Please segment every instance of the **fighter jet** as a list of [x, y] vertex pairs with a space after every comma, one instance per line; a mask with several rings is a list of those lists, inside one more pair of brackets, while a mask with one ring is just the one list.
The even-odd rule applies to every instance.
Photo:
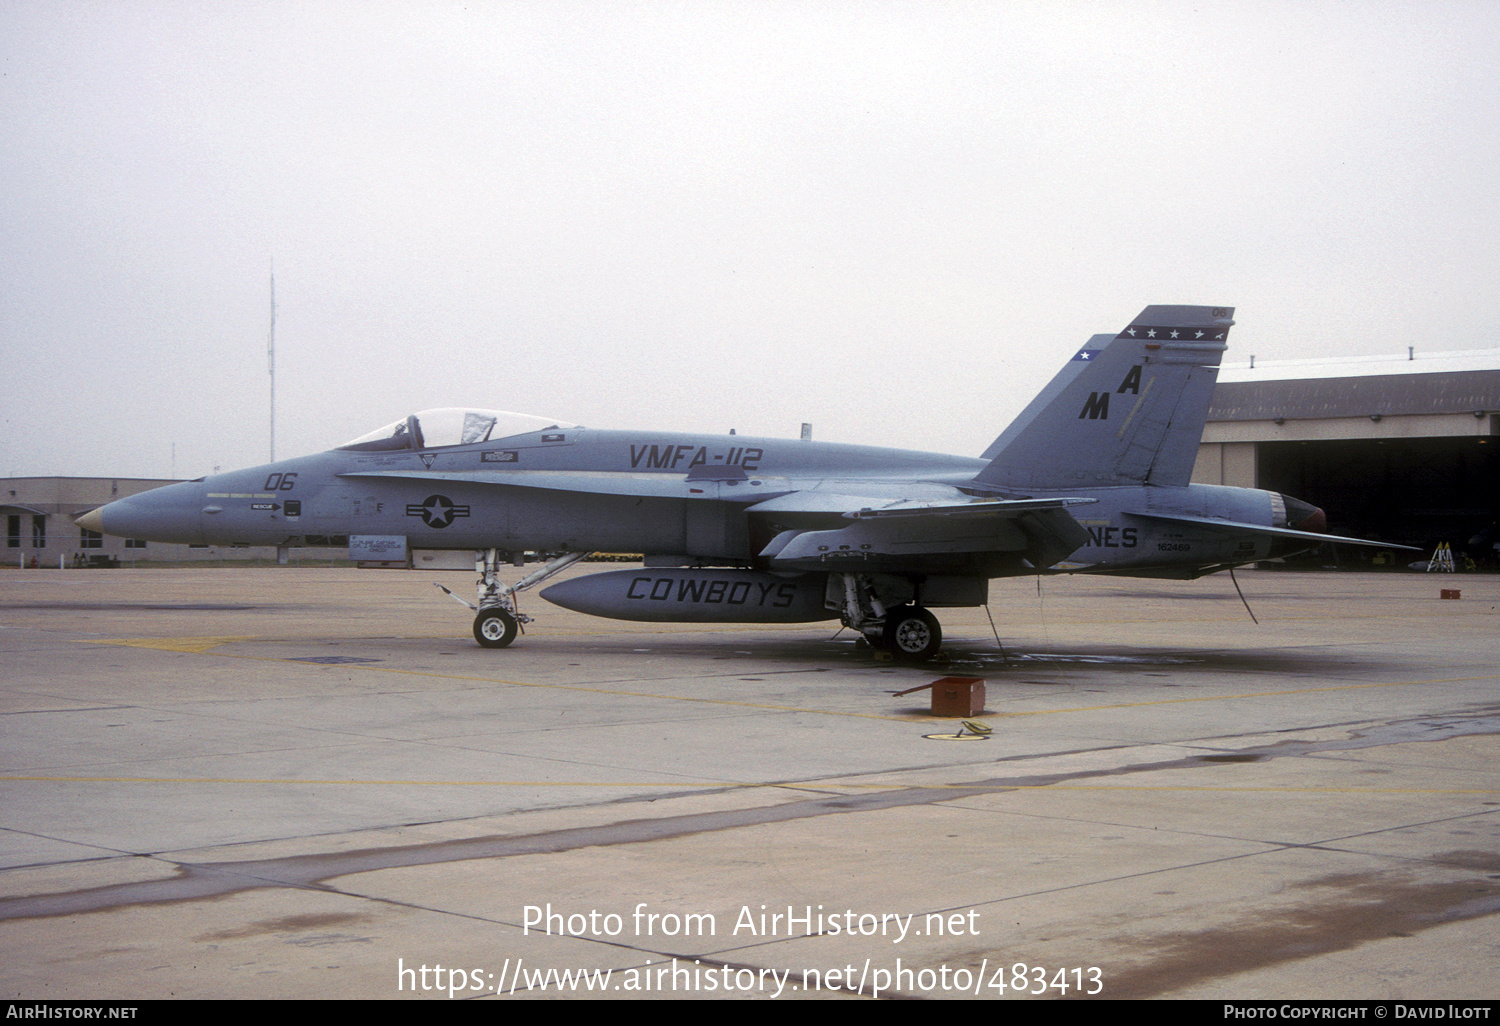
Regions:
[[[1233, 313], [1232, 307], [1149, 306], [1117, 334], [1094, 335], [980, 457], [964, 457], [806, 440], [592, 429], [559, 420], [480, 409], [435, 409], [416, 413], [324, 453], [178, 483], [110, 503], [78, 519], [88, 530], [163, 542], [229, 545], [347, 544], [352, 554], [405, 560], [417, 550], [474, 550], [479, 578], [472, 633], [481, 646], [503, 649], [532, 618], [519, 612], [514, 597], [592, 552], [643, 553], [644, 567], [575, 577], [542, 590], [542, 597], [565, 608], [618, 619], [670, 622], [794, 623], [836, 619], [901, 659], [924, 660], [939, 652], [942, 631], [932, 609], [985, 605], [992, 577], [1073, 573], [1188, 579], [1334, 542], [1376, 543], [1327, 535], [1324, 511], [1278, 492], [1189, 482]], [[501, 565], [523, 564], [527, 551], [562, 554], [511, 586], [501, 582]]]

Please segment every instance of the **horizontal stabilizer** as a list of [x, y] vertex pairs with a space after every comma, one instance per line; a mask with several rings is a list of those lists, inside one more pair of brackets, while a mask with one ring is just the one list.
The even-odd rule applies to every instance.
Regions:
[[1221, 529], [1229, 533], [1240, 534], [1248, 532], [1269, 536], [1339, 544], [1343, 544], [1392, 549], [1407, 549], [1413, 551], [1421, 551], [1415, 547], [1380, 541], [1333, 535], [1202, 517], [1132, 512], [1130, 516], [1162, 522]]

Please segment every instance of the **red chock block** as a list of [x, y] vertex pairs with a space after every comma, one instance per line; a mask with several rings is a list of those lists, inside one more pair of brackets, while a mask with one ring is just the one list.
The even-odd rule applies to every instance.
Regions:
[[1441, 589], [1440, 594], [1440, 598], [1446, 600], [1457, 600], [1461, 598], [1461, 590], [1457, 589]]
[[931, 711], [933, 715], [964, 717], [976, 716], [983, 713], [986, 698], [984, 678], [956, 677], [945, 677], [934, 681], [931, 686]]

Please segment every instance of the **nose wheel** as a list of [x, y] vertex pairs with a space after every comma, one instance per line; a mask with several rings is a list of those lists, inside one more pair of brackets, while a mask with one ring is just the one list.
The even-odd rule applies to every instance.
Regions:
[[518, 631], [517, 620], [505, 609], [494, 608], [483, 610], [476, 616], [473, 625], [473, 634], [479, 645], [488, 648], [501, 648], [509, 646], [514, 640]]

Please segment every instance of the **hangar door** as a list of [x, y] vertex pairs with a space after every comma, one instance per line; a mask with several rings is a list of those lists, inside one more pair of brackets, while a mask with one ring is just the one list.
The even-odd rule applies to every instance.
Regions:
[[1265, 442], [1257, 444], [1257, 486], [1309, 501], [1326, 510], [1329, 532], [1414, 544], [1428, 550], [1440, 540], [1461, 548], [1473, 536], [1492, 527], [1500, 509], [1500, 438], [1450, 438]]

